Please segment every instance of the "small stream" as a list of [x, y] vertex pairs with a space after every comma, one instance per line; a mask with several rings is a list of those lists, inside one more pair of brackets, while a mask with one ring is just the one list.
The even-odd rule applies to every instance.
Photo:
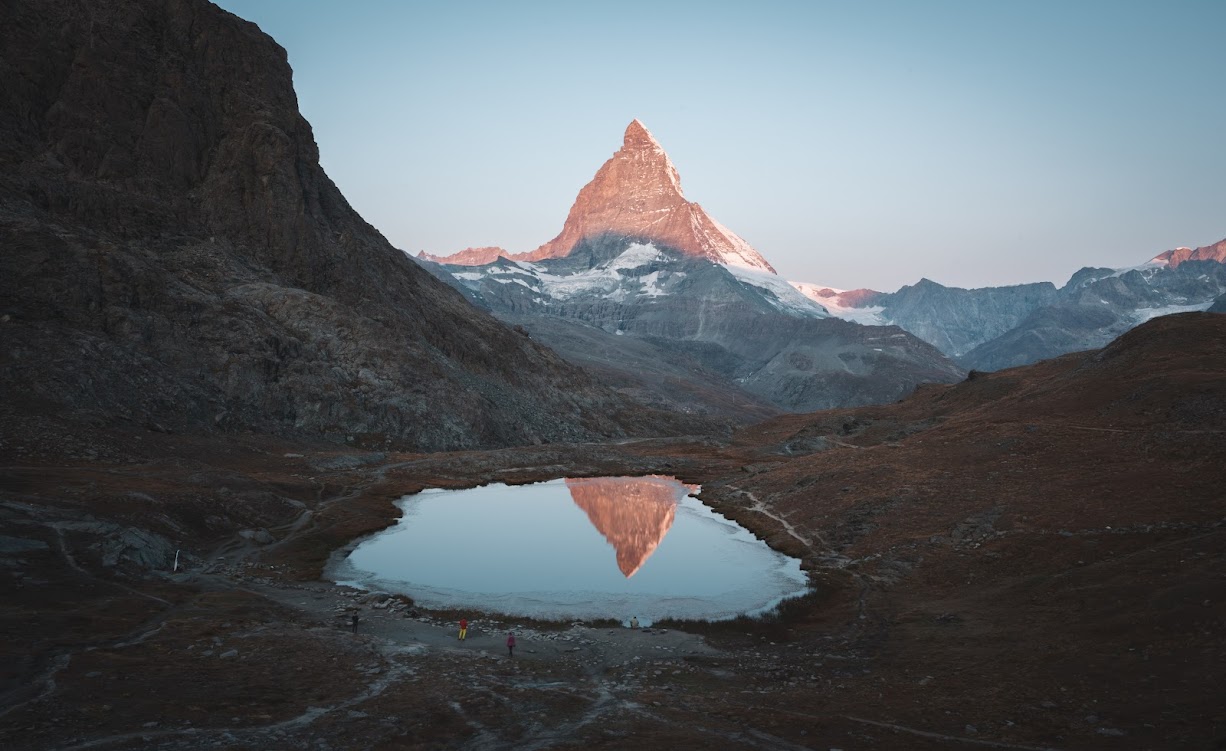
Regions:
[[637, 617], [642, 626], [664, 617], [715, 620], [768, 611], [784, 599], [805, 593], [808, 585], [799, 561], [772, 550], [745, 529], [709, 509], [690, 494], [699, 490], [667, 476], [565, 479], [520, 486], [496, 484], [465, 490], [428, 490], [398, 500], [404, 515], [395, 526], [357, 543], [349, 554], [335, 554], [324, 576], [341, 584], [405, 594], [428, 608], [462, 608], [547, 619]]

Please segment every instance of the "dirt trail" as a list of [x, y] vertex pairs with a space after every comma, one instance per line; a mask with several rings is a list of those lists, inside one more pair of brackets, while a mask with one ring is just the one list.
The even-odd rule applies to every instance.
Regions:
[[[392, 646], [413, 646], [431, 650], [470, 653], [487, 658], [539, 661], [566, 660], [571, 663], [580, 662], [593, 672], [632, 660], [664, 655], [681, 657], [718, 655], [718, 651], [709, 646], [701, 636], [675, 630], [614, 628], [595, 628], [576, 624], [569, 629], [545, 631], [478, 614], [470, 615], [467, 639], [459, 641], [456, 624], [442, 623], [426, 614], [414, 617], [406, 613], [355, 604], [354, 590], [325, 583], [286, 585], [245, 585], [248, 589], [282, 604], [301, 610], [310, 617], [344, 630], [348, 628], [347, 613], [357, 609], [360, 617], [357, 635], [382, 640]], [[514, 658], [508, 658], [505, 643], [508, 628], [516, 634], [517, 645]]]

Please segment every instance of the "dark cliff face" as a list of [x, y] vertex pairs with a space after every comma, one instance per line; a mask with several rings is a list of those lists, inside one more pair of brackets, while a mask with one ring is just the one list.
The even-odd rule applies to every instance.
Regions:
[[244, 428], [383, 441], [426, 449], [492, 445], [622, 434], [645, 417], [550, 352], [477, 310], [398, 251], [354, 212], [321, 168], [311, 128], [298, 112], [285, 51], [257, 28], [203, 0], [72, 2], [67, 0], [17, 0], [0, 6], [0, 273], [1, 382], [13, 408], [49, 410], [105, 421], [116, 417], [183, 429]]

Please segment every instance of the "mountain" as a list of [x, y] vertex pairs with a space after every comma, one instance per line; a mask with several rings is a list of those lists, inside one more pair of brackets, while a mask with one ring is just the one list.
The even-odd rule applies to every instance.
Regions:
[[[712, 218], [698, 204], [687, 201], [682, 191], [678, 173], [665, 151], [641, 122], [635, 118], [626, 129], [622, 146], [597, 172], [594, 178], [581, 189], [558, 236], [531, 252], [505, 256], [514, 260], [535, 261], [568, 256], [583, 240], [606, 235], [621, 235], [669, 247], [685, 255], [717, 263], [775, 273], [769, 263], [747, 242]], [[423, 259], [454, 265], [482, 265], [494, 259], [469, 249], [448, 257], [420, 255]]]
[[1193, 249], [1182, 247], [1164, 252], [1155, 257], [1152, 261], [1157, 262], [1165, 261], [1170, 268], [1175, 268], [1185, 261], [1214, 261], [1220, 263], [1226, 263], [1226, 238], [1212, 245], [1200, 247]]
[[1206, 311], [1219, 296], [1226, 292], [1226, 264], [1211, 260], [1185, 259], [1169, 266], [1160, 255], [1155, 260], [1137, 267], [1121, 269], [1082, 269], [1075, 274], [1049, 305], [1037, 308], [1009, 331], [978, 346], [961, 357], [960, 362], [967, 367], [982, 370], [993, 370], [1025, 364], [1071, 352], [1103, 347], [1123, 333], [1151, 319], [1176, 313]]
[[925, 278], [894, 293], [881, 293], [864, 290], [834, 293], [830, 289], [802, 283], [793, 283], [798, 289], [842, 318], [877, 325], [896, 325], [930, 343], [951, 357], [961, 356], [978, 345], [1003, 334], [1016, 326], [1035, 309], [1055, 301], [1056, 287], [1049, 283], [1044, 283], [975, 289], [950, 288]]
[[683, 196], [679, 176], [667, 154], [642, 123], [635, 119], [626, 130], [622, 146], [579, 193], [560, 234], [531, 253], [509, 255], [497, 249], [470, 249], [446, 258], [420, 253], [417, 261], [479, 306], [532, 335], [641, 403], [741, 423], [778, 413], [896, 400], [922, 382], [958, 380], [963, 372], [932, 346], [896, 327], [859, 327], [831, 318], [829, 311], [779, 276], [758, 252]]
[[0, 5], [0, 105], [0, 324], [4, 342], [0, 372], [6, 412], [23, 409], [104, 423], [127, 422], [170, 430], [250, 430], [428, 450], [617, 436], [648, 429], [651, 416], [534, 341], [473, 307], [393, 247], [354, 211], [322, 169], [310, 126], [298, 111], [285, 51], [256, 27], [202, 0], [150, 3], [132, 0], [92, 3], [87, 14], [73, 0], [39, 0]]
[[1226, 289], [1226, 240], [1196, 249], [1181, 248], [1161, 253], [1146, 263], [1122, 269], [1082, 268], [1061, 289], [1048, 282], [1000, 287], [965, 289], [947, 287], [927, 279], [888, 294], [864, 290], [845, 292], [814, 284], [793, 282], [794, 287], [838, 317], [863, 323], [896, 325], [930, 343], [969, 369], [993, 370], [1027, 364], [1070, 352], [1102, 347], [1127, 330], [1159, 315], [1206, 310]]

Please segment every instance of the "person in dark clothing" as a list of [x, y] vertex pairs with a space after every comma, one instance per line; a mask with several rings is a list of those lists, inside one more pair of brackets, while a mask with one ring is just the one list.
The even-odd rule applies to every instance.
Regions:
[[513, 651], [516, 645], [516, 640], [513, 632], [509, 632], [506, 643], [508, 650], [508, 656], [513, 658]]
[[351, 625], [352, 631], [355, 635], [358, 632], [359, 616], [356, 612], [351, 615]]

